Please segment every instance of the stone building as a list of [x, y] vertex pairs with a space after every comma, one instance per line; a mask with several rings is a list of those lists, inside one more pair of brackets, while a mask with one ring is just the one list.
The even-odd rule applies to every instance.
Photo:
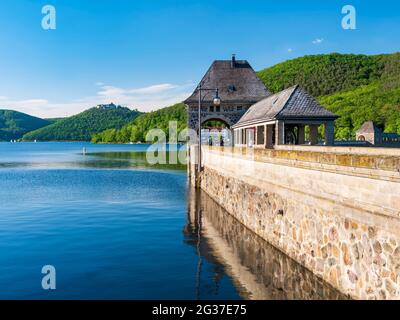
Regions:
[[[214, 61], [196, 89], [189, 98], [184, 101], [188, 108], [188, 127], [198, 131], [199, 86], [209, 90], [203, 92], [201, 119], [202, 124], [210, 120], [218, 120], [224, 122], [229, 129], [234, 129], [233, 139], [235, 145], [259, 146], [268, 148], [274, 145], [289, 144], [305, 144], [305, 138], [306, 126], [309, 126], [310, 135], [310, 145], [318, 144], [318, 126], [325, 125], [325, 145], [334, 145], [334, 122], [337, 117], [332, 113], [321, 106], [317, 101], [298, 86], [293, 87], [273, 95], [269, 91], [246, 60], [236, 60], [233, 55], [231, 60], [222, 60]], [[213, 89], [218, 89], [221, 106], [213, 106], [214, 93]]]
[[391, 145], [395, 146], [400, 145], [400, 135], [393, 133], [384, 133], [382, 129], [376, 125], [373, 121], [366, 121], [356, 133], [356, 137], [357, 141], [361, 141], [371, 145], [378, 146], [391, 146]]
[[336, 115], [322, 107], [312, 96], [296, 85], [264, 99], [253, 105], [233, 127], [235, 145], [239, 145], [256, 146], [269, 148], [275, 145], [282, 145], [286, 144], [301, 145], [306, 143], [305, 134], [307, 125], [309, 128], [309, 144], [314, 145], [318, 144], [318, 129], [320, 125], [324, 125], [324, 144], [329, 146], [334, 144], [334, 122], [337, 118]]
[[97, 109], [109, 110], [113, 109], [117, 109], [122, 108], [122, 107], [118, 105], [118, 106], [113, 103], [109, 103], [111, 104], [101, 104], [97, 105]]
[[[214, 91], [203, 91], [201, 119], [202, 124], [210, 120], [219, 120], [224, 122], [228, 128], [237, 123], [244, 114], [252, 105], [270, 95], [270, 93], [248, 62], [244, 60], [236, 60], [234, 55], [231, 60], [220, 60], [214, 61], [200, 83], [203, 88], [212, 89], [218, 89], [221, 100], [221, 105], [217, 107], [213, 105]], [[188, 106], [188, 127], [197, 130], [198, 126], [198, 117], [199, 97], [198, 86], [191, 96], [183, 102]]]

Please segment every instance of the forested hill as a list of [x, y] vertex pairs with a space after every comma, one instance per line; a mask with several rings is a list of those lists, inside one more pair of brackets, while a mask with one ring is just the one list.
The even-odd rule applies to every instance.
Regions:
[[259, 77], [271, 91], [275, 93], [297, 84], [298, 84], [315, 97], [332, 94], [341, 91], [346, 91], [372, 82], [380, 79], [384, 71], [385, 62], [384, 56], [371, 56], [333, 53], [325, 55], [311, 55], [298, 58], [281, 63], [258, 72]]
[[96, 108], [92, 108], [77, 115], [61, 119], [47, 126], [28, 133], [23, 136], [23, 141], [31, 141], [35, 140], [42, 141], [90, 141], [91, 135], [112, 128], [120, 128], [134, 119], [141, 113], [122, 107], [112, 109]]
[[307, 56], [284, 62], [263, 70], [258, 73], [260, 77], [269, 89], [274, 92], [278, 91], [296, 84], [300, 85], [318, 99], [323, 106], [341, 116], [336, 122], [336, 139], [354, 139], [356, 132], [366, 120], [371, 120], [384, 127], [386, 132], [395, 132], [400, 133], [400, 53], [370, 56], [363, 55], [341, 54]]
[[166, 133], [168, 139], [168, 128], [170, 121], [177, 121], [178, 128], [178, 132], [186, 128], [187, 116], [185, 106], [182, 102], [175, 105], [152, 112], [143, 114], [138, 117], [130, 123], [119, 130], [115, 129], [109, 129], [101, 133], [92, 136], [92, 142], [99, 143], [110, 143], [115, 142], [119, 143], [136, 142], [145, 142], [148, 131], [155, 128], [160, 129]]
[[0, 110], [0, 141], [4, 141], [17, 140], [21, 138], [24, 134], [28, 132], [48, 125], [50, 122], [46, 120], [28, 115], [28, 114], [10, 110]]
[[[366, 120], [373, 120], [378, 124], [384, 126], [386, 132], [395, 132], [400, 133], [400, 53], [373, 56], [332, 53], [334, 54], [306, 56], [281, 63], [258, 72], [259, 76], [271, 92], [276, 92], [292, 86], [298, 84], [319, 100], [322, 105], [334, 112], [341, 117], [336, 121], [336, 139], [355, 139], [355, 133]], [[141, 116], [121, 130], [112, 130], [93, 136], [93, 142], [114, 142], [143, 141], [147, 131], [153, 128], [165, 128], [169, 119], [176, 118], [183, 126], [186, 121], [186, 112], [183, 105], [178, 105]]]

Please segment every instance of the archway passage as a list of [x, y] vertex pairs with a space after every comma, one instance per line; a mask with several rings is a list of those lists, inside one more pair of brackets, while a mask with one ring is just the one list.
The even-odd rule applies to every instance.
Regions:
[[226, 129], [230, 129], [230, 127], [228, 123], [223, 120], [216, 118], [214, 119], [209, 119], [203, 122], [201, 127], [205, 129], [214, 129], [219, 130]]
[[202, 122], [201, 128], [202, 132], [201, 131], [202, 137], [202, 144], [206, 144], [210, 146], [229, 146], [233, 145], [232, 133], [229, 124], [225, 121], [219, 118], [209, 118]]

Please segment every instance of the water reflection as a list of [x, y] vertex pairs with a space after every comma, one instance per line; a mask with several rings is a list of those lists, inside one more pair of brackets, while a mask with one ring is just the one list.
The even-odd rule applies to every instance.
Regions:
[[177, 170], [179, 171], [186, 170], [186, 165], [174, 162], [177, 157], [178, 152], [167, 152], [166, 155], [165, 163], [151, 164], [147, 161], [146, 152], [138, 151], [131, 152], [121, 151], [116, 152], [98, 152], [88, 153], [84, 155], [78, 153], [70, 155], [62, 160], [51, 157], [36, 159], [33, 161], [0, 161], [0, 169], [21, 168], [37, 169], [46, 168], [66, 168], [83, 169], [87, 168], [98, 169], [142, 169], [173, 170]]
[[[85, 143], [0, 144], [0, 232], [2, 239], [0, 246], [0, 286], [4, 289], [0, 294], [0, 298], [65, 298], [86, 299], [90, 298], [141, 299], [250, 299], [341, 299], [341, 295], [249, 231], [225, 212], [206, 195], [190, 193], [186, 209], [186, 178], [183, 165], [149, 165], [146, 160], [146, 145], [92, 145]], [[36, 280], [38, 267], [50, 262], [63, 268], [57, 280], [61, 285], [55, 294], [43, 291]], [[181, 227], [186, 222], [184, 242], [182, 243]], [[81, 151], [84, 146], [88, 152], [84, 156]]]
[[99, 163], [104, 166], [105, 165], [117, 167], [130, 168], [151, 168], [163, 170], [185, 170], [187, 165], [179, 163], [178, 158], [178, 152], [170, 151], [165, 153], [165, 158], [163, 163], [151, 164], [147, 161], [146, 152], [105, 152], [89, 153], [88, 156], [92, 158], [85, 162], [87, 166], [88, 162]]
[[197, 282], [197, 298], [201, 298], [202, 290], [209, 290], [210, 288], [204, 288], [201, 279], [203, 259], [212, 262], [216, 266], [212, 285], [214, 290], [218, 290], [219, 279], [225, 272], [231, 277], [239, 293], [244, 299], [267, 300], [315, 300], [326, 299], [330, 300], [345, 299], [346, 297], [281, 252], [270, 245], [246, 228], [229, 214], [206, 194], [201, 191], [189, 190], [188, 217], [189, 221], [183, 232], [188, 236], [186, 242], [196, 247], [199, 259], [196, 278]]

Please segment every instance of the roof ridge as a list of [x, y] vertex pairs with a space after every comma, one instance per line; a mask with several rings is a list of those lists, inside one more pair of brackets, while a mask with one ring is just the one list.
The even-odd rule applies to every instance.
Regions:
[[364, 132], [364, 130], [366, 130], [371, 129], [375, 131], [376, 130], [383, 131], [381, 127], [378, 125], [372, 120], [366, 120], [357, 131], [358, 132]]
[[[213, 60], [213, 62], [222, 62], [220, 61], [225, 62], [230, 62], [233, 60], [229, 59], [215, 59], [217, 60]], [[236, 62], [240, 61], [244, 61], [248, 62], [248, 60], [246, 59], [237, 59], [235, 60]]]
[[[275, 116], [276, 117], [278, 117], [281, 112], [287, 107], [288, 103], [292, 98], [294, 94], [299, 88], [300, 87], [297, 83], [296, 85], [287, 89], [284, 90], [292, 89], [292, 91], [290, 95], [283, 106], [280, 110]], [[281, 91], [282, 92], [285, 90]]]
[[[259, 103], [267, 99], [268, 99], [272, 98], [281, 94], [285, 91], [287, 91], [294, 88], [296, 86], [293, 86], [288, 88], [287, 88], [275, 93], [268, 96], [257, 102], [258, 103]], [[297, 86], [299, 85], [295, 85]]]
[[[233, 103], [233, 101], [237, 101], [241, 103], [249, 103], [253, 104], [258, 101], [270, 95], [270, 92], [248, 61], [249, 60], [236, 60], [237, 67], [233, 68], [231, 66], [231, 60], [214, 60], [208, 68], [206, 72], [202, 77], [199, 83], [204, 86], [214, 88], [218, 87], [220, 96], [223, 101], [227, 103]], [[188, 98], [184, 100], [184, 104], [194, 103], [198, 100], [196, 96], [198, 95], [198, 87], [197, 85], [192, 94]], [[235, 85], [239, 89], [234, 91], [228, 89], [231, 85]]]

